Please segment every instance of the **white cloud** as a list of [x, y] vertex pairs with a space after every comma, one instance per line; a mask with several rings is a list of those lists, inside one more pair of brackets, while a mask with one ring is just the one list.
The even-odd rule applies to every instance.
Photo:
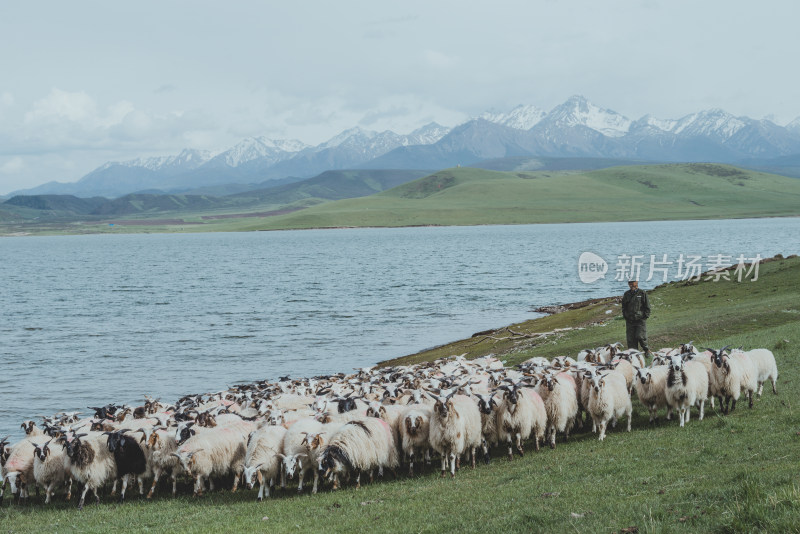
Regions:
[[21, 157], [17, 156], [11, 158], [5, 162], [0, 167], [0, 173], [7, 174], [16, 174], [22, 171], [25, 167], [24, 162]]
[[9, 92], [0, 93], [0, 104], [4, 107], [10, 107], [14, 105], [15, 100], [13, 95]]
[[96, 105], [93, 99], [83, 91], [77, 92], [69, 92], [54, 88], [47, 96], [35, 102], [32, 110], [25, 114], [25, 123], [34, 123], [46, 121], [53, 121], [66, 120], [74, 122], [86, 122], [96, 120], [97, 114]]
[[426, 50], [423, 54], [424, 59], [428, 65], [437, 69], [450, 69], [458, 65], [459, 61], [457, 57], [448, 55], [439, 51], [431, 50]]

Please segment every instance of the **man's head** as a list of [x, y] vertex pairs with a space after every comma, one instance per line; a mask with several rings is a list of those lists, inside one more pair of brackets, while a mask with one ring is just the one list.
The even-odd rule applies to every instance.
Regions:
[[629, 289], [633, 290], [638, 289], [638, 281], [634, 280], [630, 280], [628, 281]]

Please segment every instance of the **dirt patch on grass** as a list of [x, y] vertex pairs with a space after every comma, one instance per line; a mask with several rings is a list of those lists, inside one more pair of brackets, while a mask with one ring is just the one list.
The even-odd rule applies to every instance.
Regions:
[[145, 219], [141, 220], [118, 220], [106, 221], [109, 225], [130, 226], [150, 226], [173, 225], [190, 225], [203, 224], [199, 222], [187, 222], [182, 219]]
[[304, 209], [303, 207], [298, 207], [296, 208], [288, 208], [264, 212], [245, 213], [237, 214], [214, 215], [208, 216], [202, 216], [201, 218], [205, 220], [228, 219], [256, 217], [267, 217], [281, 215], [295, 212]]

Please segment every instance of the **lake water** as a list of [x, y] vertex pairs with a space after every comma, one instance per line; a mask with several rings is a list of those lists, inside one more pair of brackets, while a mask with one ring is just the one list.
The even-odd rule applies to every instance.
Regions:
[[[282, 376], [306, 376], [350, 370], [468, 336], [479, 331], [535, 317], [534, 307], [623, 293], [627, 284], [613, 280], [619, 254], [663, 257], [676, 263], [679, 255], [750, 257], [797, 253], [800, 243], [800, 218], [782, 219], [340, 230], [233, 233], [21, 237], [0, 239], [2, 321], [0, 325], [0, 435], [20, 435], [19, 424], [24, 419], [113, 402], [141, 403], [144, 393], [172, 401], [184, 394], [218, 391], [232, 384]], [[588, 250], [609, 261], [607, 277], [589, 285], [579, 281], [577, 258]], [[643, 270], [642, 287], [651, 288], [662, 280], [645, 281], [647, 270]], [[680, 274], [673, 265], [670, 280]]]

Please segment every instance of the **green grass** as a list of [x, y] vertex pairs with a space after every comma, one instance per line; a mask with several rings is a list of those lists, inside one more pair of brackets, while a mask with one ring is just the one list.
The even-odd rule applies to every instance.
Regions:
[[[0, 225], [0, 235], [27, 232], [37, 234], [241, 231], [345, 227], [379, 227], [514, 224], [769, 217], [800, 215], [800, 180], [715, 164], [672, 164], [616, 167], [588, 172], [568, 171], [503, 172], [469, 168], [448, 169], [367, 197], [328, 201], [336, 196], [362, 194], [388, 186], [390, 175], [381, 183], [342, 171], [329, 181], [324, 174], [302, 186], [293, 184], [275, 189], [272, 199], [262, 198], [257, 206], [243, 207], [231, 206], [214, 210], [184, 209], [149, 214], [150, 219], [184, 219], [184, 224], [151, 224], [143, 214], [108, 217], [114, 219], [143, 219], [143, 224], [109, 227], [107, 223], [58, 221]], [[288, 207], [306, 208], [285, 215], [221, 219], [204, 219], [203, 215], [213, 215], [271, 211]], [[244, 199], [246, 193], [229, 198]]]
[[727, 218], [800, 215], [800, 183], [795, 179], [743, 170], [728, 166], [711, 164], [679, 164], [612, 168], [588, 172], [499, 172], [468, 168], [448, 169], [370, 197], [332, 202], [288, 215], [250, 222], [241, 229], [440, 225], [511, 224]]
[[[648, 424], [647, 411], [635, 400], [632, 433], [612, 429], [602, 444], [591, 433], [579, 433], [568, 443], [508, 462], [498, 450], [491, 464], [462, 469], [453, 480], [439, 478], [436, 468], [413, 478], [403, 476], [353, 489], [295, 497], [294, 490], [261, 503], [254, 502], [255, 492], [218, 492], [199, 499], [166, 497], [164, 488], [152, 502], [133, 500], [123, 505], [112, 504], [105, 495], [100, 506], [89, 505], [79, 513], [72, 503], [3, 505], [0, 514], [1, 529], [11, 532], [263, 532], [617, 532], [636, 526], [639, 532], [800, 532], [800, 474], [797, 451], [800, 444], [800, 371], [796, 368], [800, 335], [800, 258], [792, 257], [761, 264], [757, 282], [680, 282], [663, 285], [650, 292], [653, 312], [648, 324], [650, 342], [655, 348], [693, 340], [697, 346], [740, 345], [769, 348], [775, 353], [780, 373], [778, 397], [767, 391], [750, 411], [744, 402], [728, 417], [708, 408], [702, 423], [695, 417], [681, 430], [676, 421]], [[404, 363], [469, 352], [471, 357], [494, 352], [511, 364], [535, 355], [575, 354], [579, 349], [624, 339], [624, 326], [612, 297], [566, 312], [513, 325], [513, 332], [547, 332], [555, 328], [582, 327], [556, 335], [537, 345], [531, 339], [503, 342], [474, 338], [386, 364]]]

